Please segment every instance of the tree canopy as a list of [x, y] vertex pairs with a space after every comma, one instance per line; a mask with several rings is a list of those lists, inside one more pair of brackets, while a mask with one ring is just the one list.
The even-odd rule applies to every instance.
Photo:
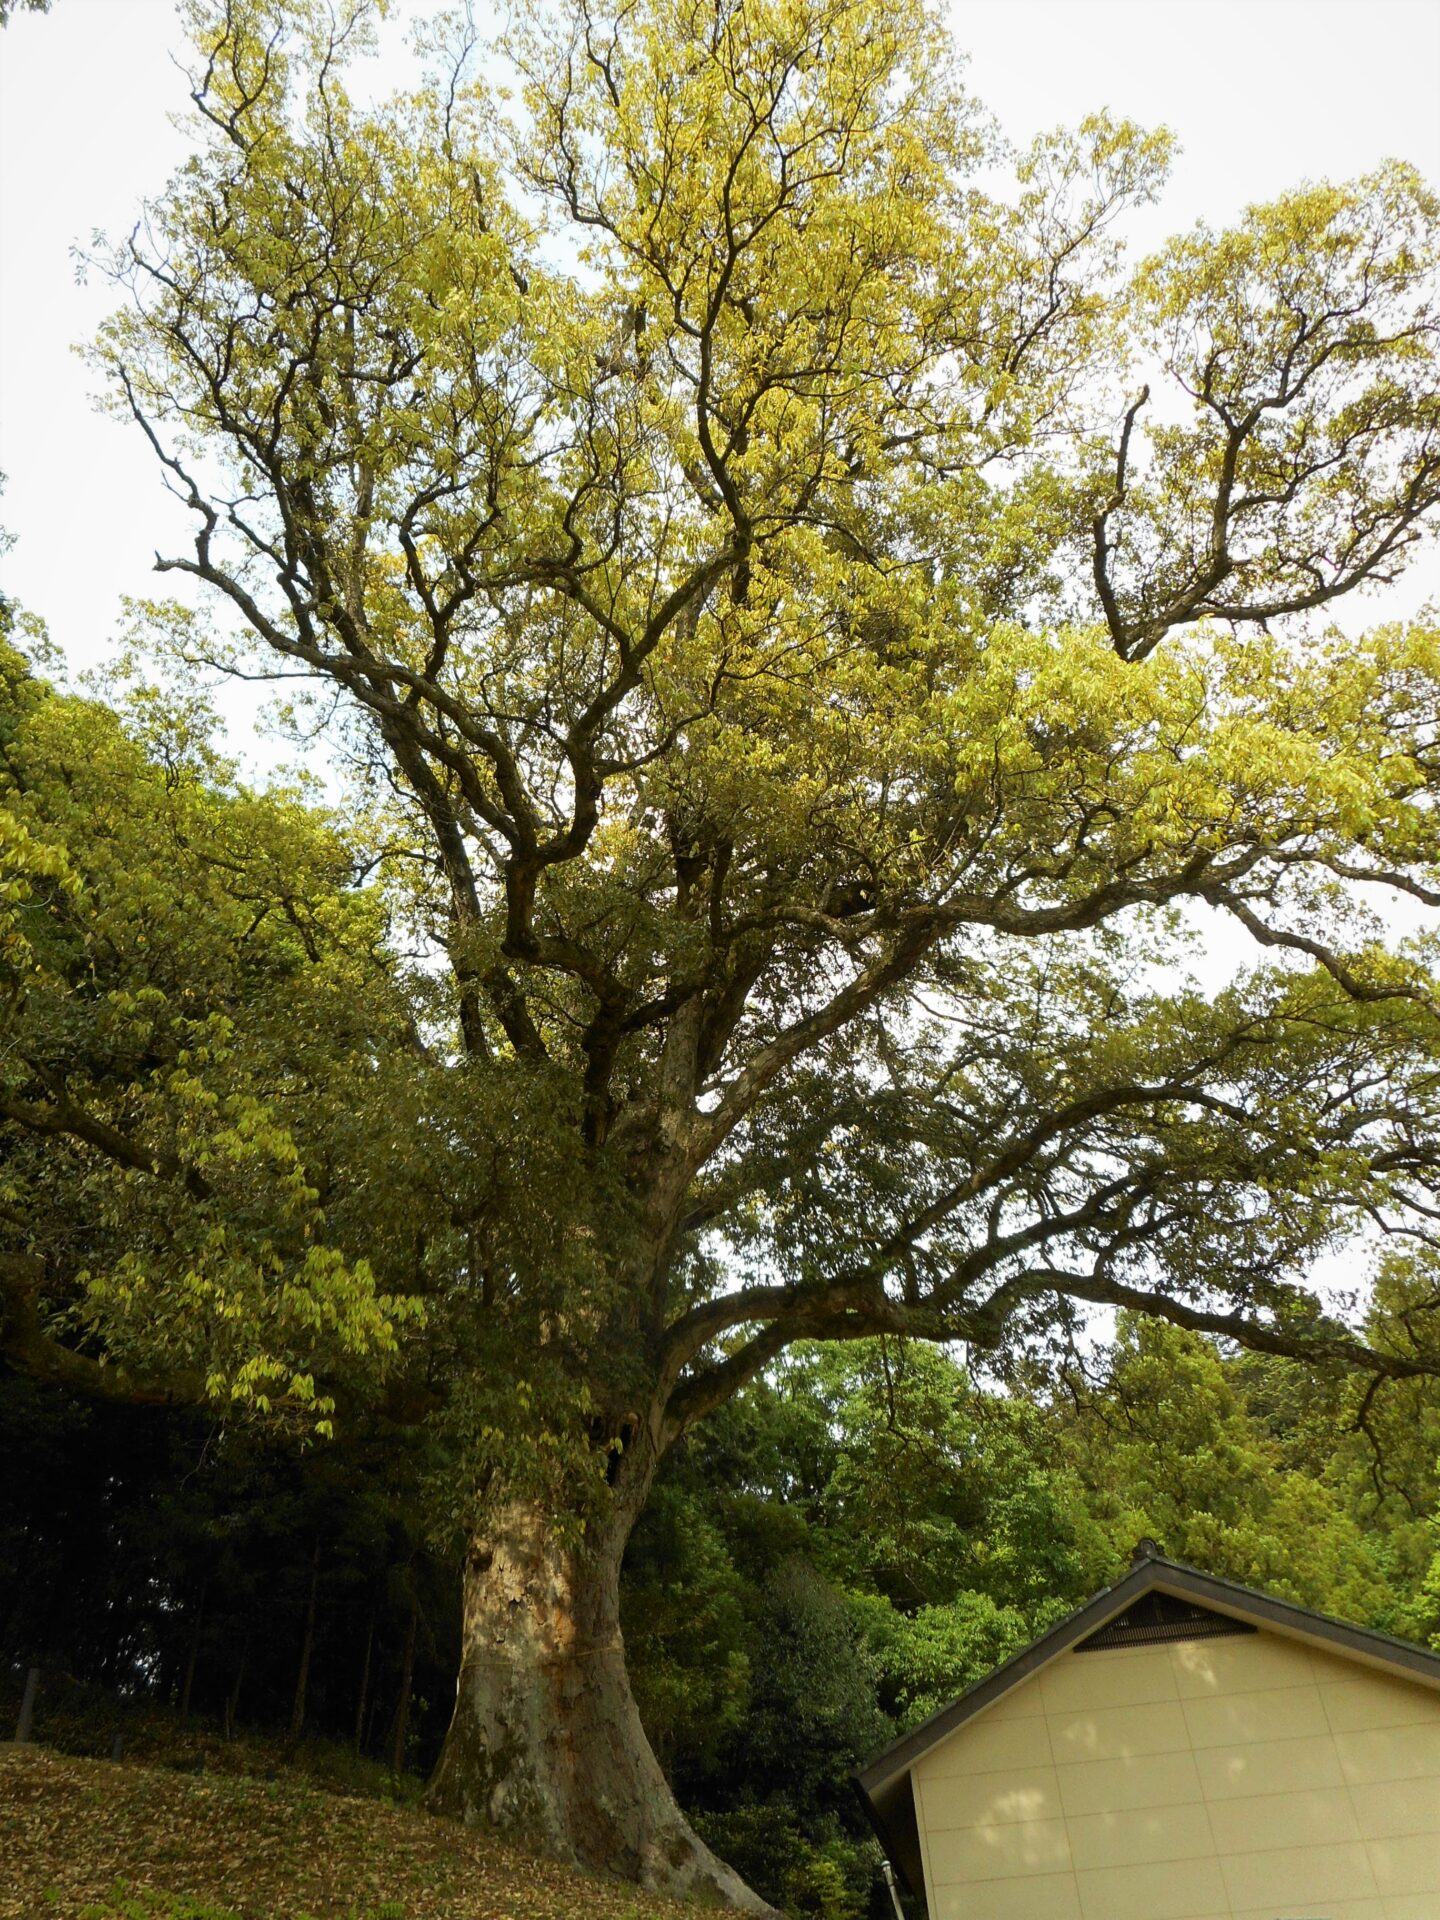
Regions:
[[[457, 1042], [476, 1085], [519, 1088], [506, 1112], [560, 1114], [590, 1171], [568, 1239], [604, 1225], [604, 1269], [570, 1290], [583, 1322], [645, 1325], [642, 1380], [678, 1431], [795, 1336], [902, 1330], [994, 1347], [1065, 1300], [1149, 1305], [1191, 1324], [1340, 1353], [1302, 1284], [1312, 1256], [1361, 1218], [1400, 1226], [1424, 1185], [1434, 1026], [1424, 949], [1388, 952], [1349, 889], [1362, 880], [1433, 900], [1436, 635], [1424, 626], [1352, 639], [1299, 620], [1364, 581], [1392, 577], [1440, 495], [1432, 195], [1399, 163], [1349, 188], [1304, 188], [1221, 235], [1197, 228], [1122, 278], [1114, 223], [1160, 187], [1167, 140], [1099, 117], [1015, 157], [1012, 192], [981, 185], [1000, 151], [924, 11], [792, 4], [702, 15], [660, 4], [621, 15], [534, 16], [508, 43], [525, 85], [517, 128], [455, 45], [444, 84], [363, 108], [342, 83], [371, 11], [237, 5], [198, 14], [195, 98], [209, 138], [112, 262], [129, 295], [98, 353], [198, 520], [195, 552], [159, 562], [197, 575], [238, 618], [228, 641], [172, 614], [182, 652], [241, 660], [255, 644], [339, 693], [396, 896], [448, 961]], [[1280, 958], [1211, 1002], [1162, 975], [1187, 902], [1231, 918]], [[499, 1250], [502, 1292], [532, 1285]]]
[[103, 702], [58, 694], [6, 639], [0, 652], [0, 973], [4, 994], [0, 1113], [7, 1131], [2, 1212], [13, 1246], [4, 1255], [6, 1355], [32, 1373], [106, 1399], [271, 1406], [328, 1432], [338, 1378], [356, 1384], [394, 1345], [408, 1302], [385, 1294], [370, 1263], [386, 1259], [383, 1196], [356, 1190], [360, 1167], [346, 1164], [383, 1080], [394, 1098], [411, 1010], [399, 990], [377, 898], [354, 885], [354, 856], [333, 826], [296, 794], [248, 792], [209, 745], [213, 722], [201, 706], [136, 690], [127, 724]]
[[[194, 153], [104, 264], [124, 297], [94, 355], [117, 412], [137, 423], [195, 524], [194, 546], [157, 560], [208, 590], [200, 614], [157, 602], [148, 617], [180, 662], [294, 679], [319, 704], [371, 887], [335, 889], [310, 823], [269, 817], [294, 842], [259, 879], [283, 988], [272, 1055], [257, 1021], [259, 1106], [186, 1037], [154, 1102], [37, 1037], [7, 1114], [165, 1217], [245, 1170], [257, 1193], [237, 1320], [194, 1312], [195, 1280], [230, 1297], [184, 1231], [77, 1274], [20, 1213], [5, 1270], [12, 1324], [40, 1365], [77, 1366], [73, 1325], [130, 1365], [198, 1367], [210, 1392], [272, 1374], [305, 1393], [286, 1315], [352, 1349], [386, 1345], [403, 1289], [426, 1300], [428, 1413], [456, 1447], [453, 1520], [471, 1544], [462, 1700], [436, 1796], [625, 1871], [741, 1897], [679, 1834], [618, 1666], [618, 1557], [666, 1451], [798, 1341], [900, 1336], [962, 1344], [996, 1370], [1074, 1349], [1092, 1308], [1133, 1309], [1255, 1350], [1400, 1381], [1434, 1371], [1437, 1045], [1433, 933], [1387, 939], [1380, 902], [1439, 905], [1440, 637], [1431, 621], [1341, 632], [1325, 609], [1400, 573], [1440, 506], [1439, 202], [1402, 162], [1345, 186], [1304, 186], [1217, 232], [1199, 225], [1131, 268], [1118, 243], [1125, 213], [1161, 191], [1169, 139], [1102, 115], [1011, 153], [965, 90], [938, 20], [916, 0], [783, 0], [525, 8], [494, 53], [517, 82], [509, 103], [459, 22], [433, 31], [426, 83], [372, 103], [352, 80], [377, 12], [366, 0], [192, 0]], [[369, 1036], [316, 1063], [301, 1119], [284, 1097], [307, 994], [338, 995]], [[603, 1805], [555, 1773], [538, 1728], [563, 1720], [633, 1767]], [[1367, 1332], [1312, 1285], [1321, 1255], [1383, 1282], [1396, 1309]], [[1227, 924], [1253, 955], [1215, 994], [1185, 977], [1188, 944]], [[46, 1287], [79, 1287], [78, 1321], [39, 1321]], [[236, 934], [192, 988], [223, 1003]], [[344, 1166], [355, 1211], [325, 1204], [320, 1165]], [[585, 1696], [572, 1648], [617, 1661]], [[419, 959], [398, 1009], [384, 950]], [[290, 863], [317, 874], [313, 903], [290, 893]], [[373, 1130], [327, 1147], [353, 1107]]]
[[51, 0], [0, 0], [0, 29], [8, 25], [17, 12], [48, 12]]

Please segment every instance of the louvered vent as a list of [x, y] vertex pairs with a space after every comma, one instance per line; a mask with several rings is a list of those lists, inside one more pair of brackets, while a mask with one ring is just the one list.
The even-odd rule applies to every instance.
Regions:
[[1154, 1590], [1141, 1597], [1126, 1610], [1077, 1645], [1075, 1651], [1080, 1652], [1254, 1633], [1257, 1629], [1253, 1625]]

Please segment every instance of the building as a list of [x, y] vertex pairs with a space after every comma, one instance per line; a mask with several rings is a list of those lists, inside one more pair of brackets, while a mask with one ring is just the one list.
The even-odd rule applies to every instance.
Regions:
[[1143, 1542], [1129, 1575], [887, 1750], [857, 1782], [890, 1860], [926, 1920], [1440, 1920], [1440, 1656], [1174, 1563]]

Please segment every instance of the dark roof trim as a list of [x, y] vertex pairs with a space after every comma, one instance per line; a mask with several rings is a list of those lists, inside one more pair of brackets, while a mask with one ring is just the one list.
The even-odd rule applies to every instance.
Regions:
[[908, 1774], [891, 1784], [882, 1805], [872, 1800], [861, 1785], [858, 1776], [852, 1776], [852, 1784], [882, 1851], [894, 1867], [900, 1887], [911, 1899], [922, 1914], [926, 1914], [923, 1863], [913, 1785]]
[[[930, 1750], [976, 1715], [1150, 1591], [1158, 1589], [1312, 1642], [1334, 1647], [1366, 1662], [1440, 1688], [1440, 1655], [1389, 1635], [1355, 1626], [1155, 1555], [1141, 1560], [1130, 1573], [891, 1746], [856, 1776], [858, 1786], [869, 1803]], [[877, 1808], [874, 1814], [883, 1831], [883, 1813]]]
[[1141, 1566], [1025, 1648], [893, 1744], [856, 1776], [862, 1792], [872, 1795], [902, 1772], [907, 1772], [932, 1747], [1050, 1661], [1123, 1610], [1153, 1585], [1150, 1566]]

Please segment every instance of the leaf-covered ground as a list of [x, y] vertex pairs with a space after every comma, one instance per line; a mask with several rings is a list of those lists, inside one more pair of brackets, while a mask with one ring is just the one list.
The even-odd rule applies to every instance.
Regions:
[[182, 1774], [141, 1765], [72, 1758], [39, 1747], [0, 1746], [0, 1920], [77, 1920], [90, 1915], [142, 1920], [436, 1920], [692, 1920], [697, 1911], [531, 1858], [452, 1824], [371, 1799], [327, 1793], [304, 1779]]

